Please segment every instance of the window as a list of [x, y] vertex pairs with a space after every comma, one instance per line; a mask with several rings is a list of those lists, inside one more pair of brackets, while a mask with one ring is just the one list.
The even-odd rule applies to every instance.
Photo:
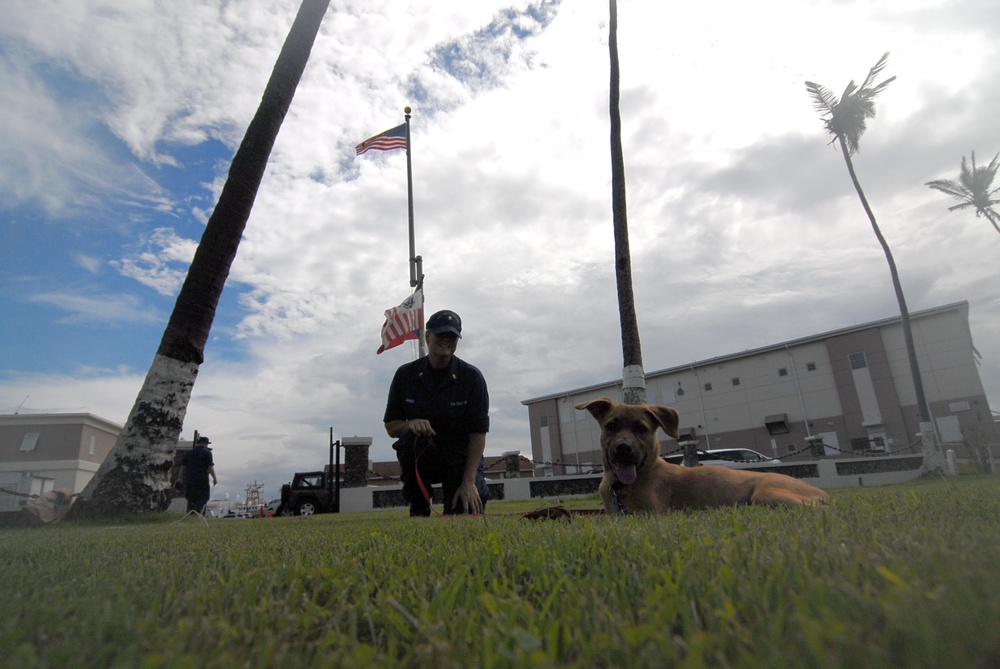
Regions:
[[738, 386], [740, 385], [740, 381], [739, 377], [736, 377], [732, 379], [732, 385], [734, 386]]
[[792, 443], [786, 445], [786, 451], [788, 455], [792, 455], [796, 453], [797, 452], [797, 448], [796, 444]]
[[711, 391], [712, 389], [712, 384], [710, 383], [705, 383], [704, 386], [705, 391]]
[[40, 496], [54, 489], [54, 479], [39, 477], [35, 476], [30, 478], [30, 495]]
[[548, 415], [544, 415], [540, 417], [540, 427], [544, 428], [548, 426]]
[[868, 450], [868, 438], [851, 438], [851, 447], [852, 451], [857, 452], [863, 452]]
[[39, 433], [28, 433], [24, 435], [19, 451], [23, 451], [27, 452], [35, 450], [39, 436]]
[[783, 377], [787, 376], [788, 373], [787, 368], [779, 368], [778, 373], [779, 377]]
[[298, 485], [295, 487], [308, 488], [322, 488], [324, 480], [324, 473], [320, 472], [315, 473], [309, 473], [301, 475], [301, 477], [296, 477]]
[[808, 362], [806, 366], [807, 371], [815, 371], [816, 369], [816, 363], [814, 362]]
[[90, 438], [89, 451], [89, 455], [95, 455], [96, 451], [96, 436], [91, 434]]
[[863, 369], [867, 367], [867, 361], [864, 352], [857, 352], [849, 355], [849, 360], [851, 370]]
[[22, 474], [19, 472], [0, 472], [0, 512], [11, 511], [18, 511], [29, 499], [16, 493], [27, 492], [27, 489], [22, 490], [21, 486], [22, 482]]

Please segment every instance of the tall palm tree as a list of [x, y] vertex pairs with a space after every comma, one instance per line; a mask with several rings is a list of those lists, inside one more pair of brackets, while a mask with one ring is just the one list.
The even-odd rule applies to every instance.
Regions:
[[232, 162], [227, 181], [206, 227], [150, 368], [125, 425], [115, 445], [72, 509], [72, 516], [101, 515], [124, 511], [164, 510], [169, 504], [173, 457], [215, 312], [256, 196], [272, 148], [310, 54], [329, 0], [303, 0], [273, 69], [257, 111]]
[[949, 207], [949, 211], [973, 207], [977, 217], [984, 216], [1000, 234], [1000, 215], [993, 209], [993, 205], [1000, 203], [1000, 199], [993, 198], [1000, 191], [1000, 187], [993, 188], [993, 181], [1000, 166], [1000, 154], [999, 152], [985, 168], [976, 166], [974, 150], [971, 154], [971, 170], [964, 155], [961, 162], [961, 170], [958, 182], [946, 180], [936, 180], [925, 183], [928, 187], [941, 191], [961, 201], [960, 203]]
[[610, 0], [610, 25], [609, 29], [610, 73], [611, 164], [612, 170], [612, 207], [616, 262], [616, 274], [623, 353], [623, 401], [627, 404], [646, 404], [646, 393], [640, 341], [634, 301], [627, 219], [625, 174], [621, 131], [620, 96], [620, 77], [617, 38], [617, 0]]
[[923, 423], [930, 423], [931, 419], [916, 355], [909, 314], [893, 255], [880, 229], [855, 172], [851, 156], [859, 150], [860, 139], [866, 128], [868, 119], [875, 117], [874, 99], [896, 78], [891, 77], [876, 85], [875, 80], [886, 66], [889, 55], [887, 51], [871, 69], [861, 86], [857, 86], [852, 79], [839, 99], [827, 87], [807, 81], [805, 85], [824, 124], [827, 131], [840, 146], [852, 182], [870, 222], [874, 233], [882, 248], [889, 266], [892, 282], [900, 309], [904, 335], [919, 413]]

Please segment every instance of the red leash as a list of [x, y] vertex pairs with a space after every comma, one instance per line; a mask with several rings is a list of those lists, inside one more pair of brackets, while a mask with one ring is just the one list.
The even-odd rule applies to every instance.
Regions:
[[413, 445], [414, 451], [414, 466], [416, 479], [418, 486], [427, 502], [430, 509], [434, 514], [440, 517], [447, 517], [433, 508], [432, 497], [419, 472], [419, 458], [422, 453], [426, 451], [430, 444], [425, 445], [423, 449], [417, 452], [417, 445], [419, 441], [419, 436], [414, 435], [414, 441]]
[[[430, 509], [435, 515], [441, 518], [451, 518], [452, 516], [438, 512], [434, 507], [432, 497], [419, 472], [419, 468], [418, 464], [420, 455], [424, 453], [431, 444], [430, 439], [428, 444], [424, 446], [424, 448], [417, 452], [417, 446], [419, 438], [416, 434], [414, 437], [414, 463], [415, 475], [418, 486], [427, 502]], [[472, 517], [479, 516], [485, 516], [485, 513], [475, 514], [466, 514], [453, 514]]]

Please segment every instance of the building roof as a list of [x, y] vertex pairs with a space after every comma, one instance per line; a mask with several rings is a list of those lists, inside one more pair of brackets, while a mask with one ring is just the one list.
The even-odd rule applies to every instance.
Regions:
[[22, 425], [48, 425], [89, 424], [99, 426], [113, 432], [121, 432], [123, 426], [107, 419], [90, 413], [80, 412], [76, 413], [26, 413], [0, 414], [0, 424], [15, 426]]
[[[644, 373], [647, 379], [730, 361], [746, 357], [759, 355], [791, 347], [812, 343], [855, 332], [901, 323], [902, 317], [897, 316], [838, 329], [744, 351], [692, 362], [687, 364]], [[527, 405], [542, 401], [561, 398], [569, 395], [604, 389], [621, 381], [617, 379], [574, 389], [523, 400], [521, 405]], [[968, 309], [968, 301], [962, 301], [910, 313], [910, 319], [914, 320], [961, 309]]]

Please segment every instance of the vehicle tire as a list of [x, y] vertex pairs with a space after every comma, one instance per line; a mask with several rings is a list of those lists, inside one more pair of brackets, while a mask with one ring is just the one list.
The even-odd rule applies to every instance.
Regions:
[[298, 505], [296, 511], [296, 515], [301, 516], [309, 516], [314, 515], [317, 511], [317, 504], [312, 500], [303, 500]]
[[289, 506], [285, 504], [280, 504], [274, 515], [280, 517], [284, 516], [286, 517], [290, 516], [294, 516], [294, 509]]

